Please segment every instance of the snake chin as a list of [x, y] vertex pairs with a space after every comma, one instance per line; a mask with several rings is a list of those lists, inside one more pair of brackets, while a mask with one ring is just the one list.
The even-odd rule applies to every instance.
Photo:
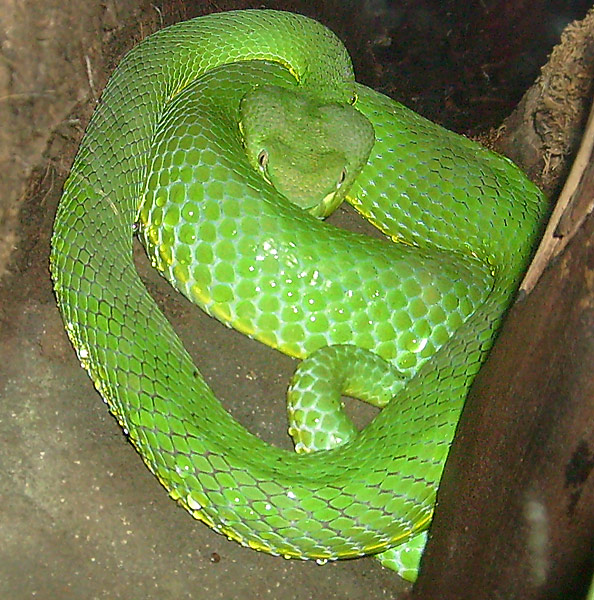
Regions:
[[326, 195], [319, 204], [307, 210], [313, 216], [321, 219], [325, 218], [331, 214], [340, 204], [344, 198], [338, 198], [338, 201], [334, 200], [337, 198], [337, 191], [333, 191]]

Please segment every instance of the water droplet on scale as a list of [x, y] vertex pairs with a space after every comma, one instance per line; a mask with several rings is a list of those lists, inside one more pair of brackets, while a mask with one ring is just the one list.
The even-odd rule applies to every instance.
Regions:
[[417, 353], [422, 351], [426, 346], [428, 341], [426, 337], [419, 337], [417, 338], [413, 337], [406, 341], [406, 349], [410, 352]]
[[189, 508], [193, 510], [200, 510], [202, 509], [202, 505], [193, 498], [191, 494], [187, 494], [186, 501]]

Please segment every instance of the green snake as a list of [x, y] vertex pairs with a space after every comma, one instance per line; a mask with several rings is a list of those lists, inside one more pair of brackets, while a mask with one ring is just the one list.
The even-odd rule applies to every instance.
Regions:
[[[428, 528], [444, 463], [470, 385], [488, 351], [528, 261], [546, 208], [543, 196], [510, 161], [432, 123], [376, 91], [355, 82], [350, 58], [340, 40], [320, 23], [295, 14], [265, 10], [246, 10], [199, 17], [156, 32], [126, 55], [108, 83], [78, 151], [57, 212], [52, 242], [51, 270], [59, 307], [79, 360], [151, 471], [190, 513], [217, 531], [252, 548], [283, 556], [327, 560], [380, 553], [415, 539]], [[137, 275], [132, 258], [133, 235], [139, 226], [152, 261], [176, 287], [217, 319], [285, 353], [305, 360], [291, 387], [291, 428], [301, 452], [293, 453], [270, 446], [247, 431], [223, 409]], [[344, 197], [388, 238], [374, 239], [337, 228], [322, 220]], [[340, 394], [358, 395], [385, 408], [359, 433], [340, 414]], [[323, 451], [309, 453], [319, 432]], [[287, 129], [281, 119], [303, 124], [300, 130]]]

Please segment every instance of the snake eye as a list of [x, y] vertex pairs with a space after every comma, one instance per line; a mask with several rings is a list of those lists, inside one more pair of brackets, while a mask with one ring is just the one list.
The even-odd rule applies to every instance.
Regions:
[[344, 168], [342, 169], [337, 182], [337, 187], [340, 187], [345, 180], [346, 180], [347, 172], [346, 168]]
[[266, 169], [268, 162], [269, 156], [267, 151], [262, 149], [258, 155], [257, 160], [259, 165], [262, 170]]

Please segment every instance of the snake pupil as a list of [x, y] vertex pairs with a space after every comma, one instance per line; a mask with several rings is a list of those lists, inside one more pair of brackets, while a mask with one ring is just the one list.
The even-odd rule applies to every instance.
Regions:
[[268, 163], [269, 155], [268, 157], [268, 152], [265, 150], [261, 150], [257, 158], [259, 164], [262, 169], [266, 169], [266, 167]]

